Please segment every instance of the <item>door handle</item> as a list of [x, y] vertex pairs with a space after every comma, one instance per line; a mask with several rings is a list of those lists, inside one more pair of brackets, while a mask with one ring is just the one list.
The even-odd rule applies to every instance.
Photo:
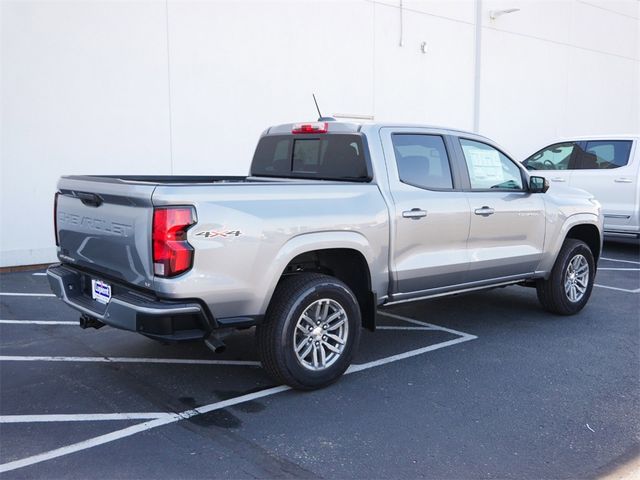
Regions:
[[426, 216], [427, 216], [427, 211], [422, 210], [418, 208], [414, 208], [412, 209], [407, 211], [403, 211], [402, 214], [403, 218], [409, 218], [415, 220], [417, 220]]
[[551, 181], [558, 182], [566, 182], [566, 179], [559, 177], [554, 177], [556, 178], [551, 178]]
[[492, 208], [487, 206], [483, 206], [483, 207], [477, 209], [473, 212], [477, 215], [484, 216], [488, 216], [494, 214], [495, 210]]
[[619, 183], [632, 183], [633, 180], [630, 178], [626, 177], [622, 177], [620, 178], [616, 178], [614, 181], [614, 182]]

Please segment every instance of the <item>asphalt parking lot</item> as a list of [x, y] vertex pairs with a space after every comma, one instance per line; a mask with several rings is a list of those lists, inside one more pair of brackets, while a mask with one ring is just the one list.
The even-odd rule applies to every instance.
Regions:
[[228, 339], [226, 353], [215, 356], [202, 344], [163, 345], [135, 334], [110, 329], [82, 330], [77, 325], [77, 314], [49, 294], [46, 278], [37, 272], [0, 273], [0, 470], [3, 478], [391, 478], [593, 478], [607, 473], [640, 455], [640, 256], [637, 244], [606, 244], [590, 303], [578, 316], [560, 317], [547, 314], [538, 304], [534, 290], [517, 286], [409, 304], [383, 310], [378, 333], [364, 333], [359, 353], [347, 376], [326, 389], [303, 394], [272, 383], [255, 358], [253, 331], [240, 332]]

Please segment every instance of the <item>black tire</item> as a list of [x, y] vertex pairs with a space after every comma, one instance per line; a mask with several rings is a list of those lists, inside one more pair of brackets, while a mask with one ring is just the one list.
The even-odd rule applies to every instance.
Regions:
[[[300, 390], [310, 390], [323, 387], [337, 380], [349, 366], [359, 343], [361, 328], [361, 314], [356, 298], [348, 287], [342, 282], [331, 276], [313, 273], [301, 273], [283, 278], [278, 285], [266, 313], [264, 322], [257, 326], [256, 333], [258, 351], [263, 367], [275, 380]], [[327, 303], [327, 299], [331, 301], [331, 305], [339, 305], [345, 312], [338, 316], [338, 321], [346, 315], [346, 321], [342, 323], [347, 330], [346, 337], [340, 353], [336, 355], [333, 363], [320, 370], [311, 370], [303, 364], [304, 360], [299, 360], [295, 350], [295, 338], [310, 338], [313, 334], [304, 334], [297, 331], [296, 326], [309, 307], [320, 301]]]
[[[582, 241], [575, 239], [566, 239], [559, 253], [548, 280], [538, 280], [536, 286], [538, 299], [544, 308], [550, 312], [562, 315], [572, 315], [578, 313], [587, 303], [591, 294], [596, 272], [593, 254], [588, 246]], [[585, 259], [588, 265], [588, 279], [586, 283], [586, 289], [580, 298], [574, 301], [570, 297], [565, 288], [565, 281], [567, 280], [569, 264], [580, 255]]]

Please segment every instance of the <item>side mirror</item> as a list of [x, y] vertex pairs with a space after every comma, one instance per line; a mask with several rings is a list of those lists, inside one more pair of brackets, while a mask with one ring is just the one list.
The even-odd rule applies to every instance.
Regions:
[[548, 180], [544, 177], [538, 176], [531, 176], [529, 180], [529, 189], [530, 193], [546, 193], [549, 188], [549, 184]]

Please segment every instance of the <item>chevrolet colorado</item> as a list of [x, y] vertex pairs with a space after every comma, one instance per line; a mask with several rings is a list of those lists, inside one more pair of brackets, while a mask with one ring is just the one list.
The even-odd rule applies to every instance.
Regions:
[[164, 341], [203, 339], [212, 350], [224, 347], [223, 337], [233, 330], [255, 326], [261, 363], [275, 379], [299, 389], [316, 389], [337, 380], [349, 366], [359, 342], [361, 327], [375, 331], [377, 307], [427, 298], [513, 284], [535, 287], [543, 308], [562, 316], [580, 312], [590, 297], [602, 242], [602, 219], [599, 203], [584, 191], [569, 188], [547, 193], [547, 180], [531, 175], [491, 140], [469, 132], [425, 126], [323, 121], [270, 127], [261, 135], [247, 177], [131, 176], [65, 176], [59, 180], [54, 214], [59, 263], [47, 269], [52, 292], [81, 313], [80, 326], [98, 328], [105, 324]]

